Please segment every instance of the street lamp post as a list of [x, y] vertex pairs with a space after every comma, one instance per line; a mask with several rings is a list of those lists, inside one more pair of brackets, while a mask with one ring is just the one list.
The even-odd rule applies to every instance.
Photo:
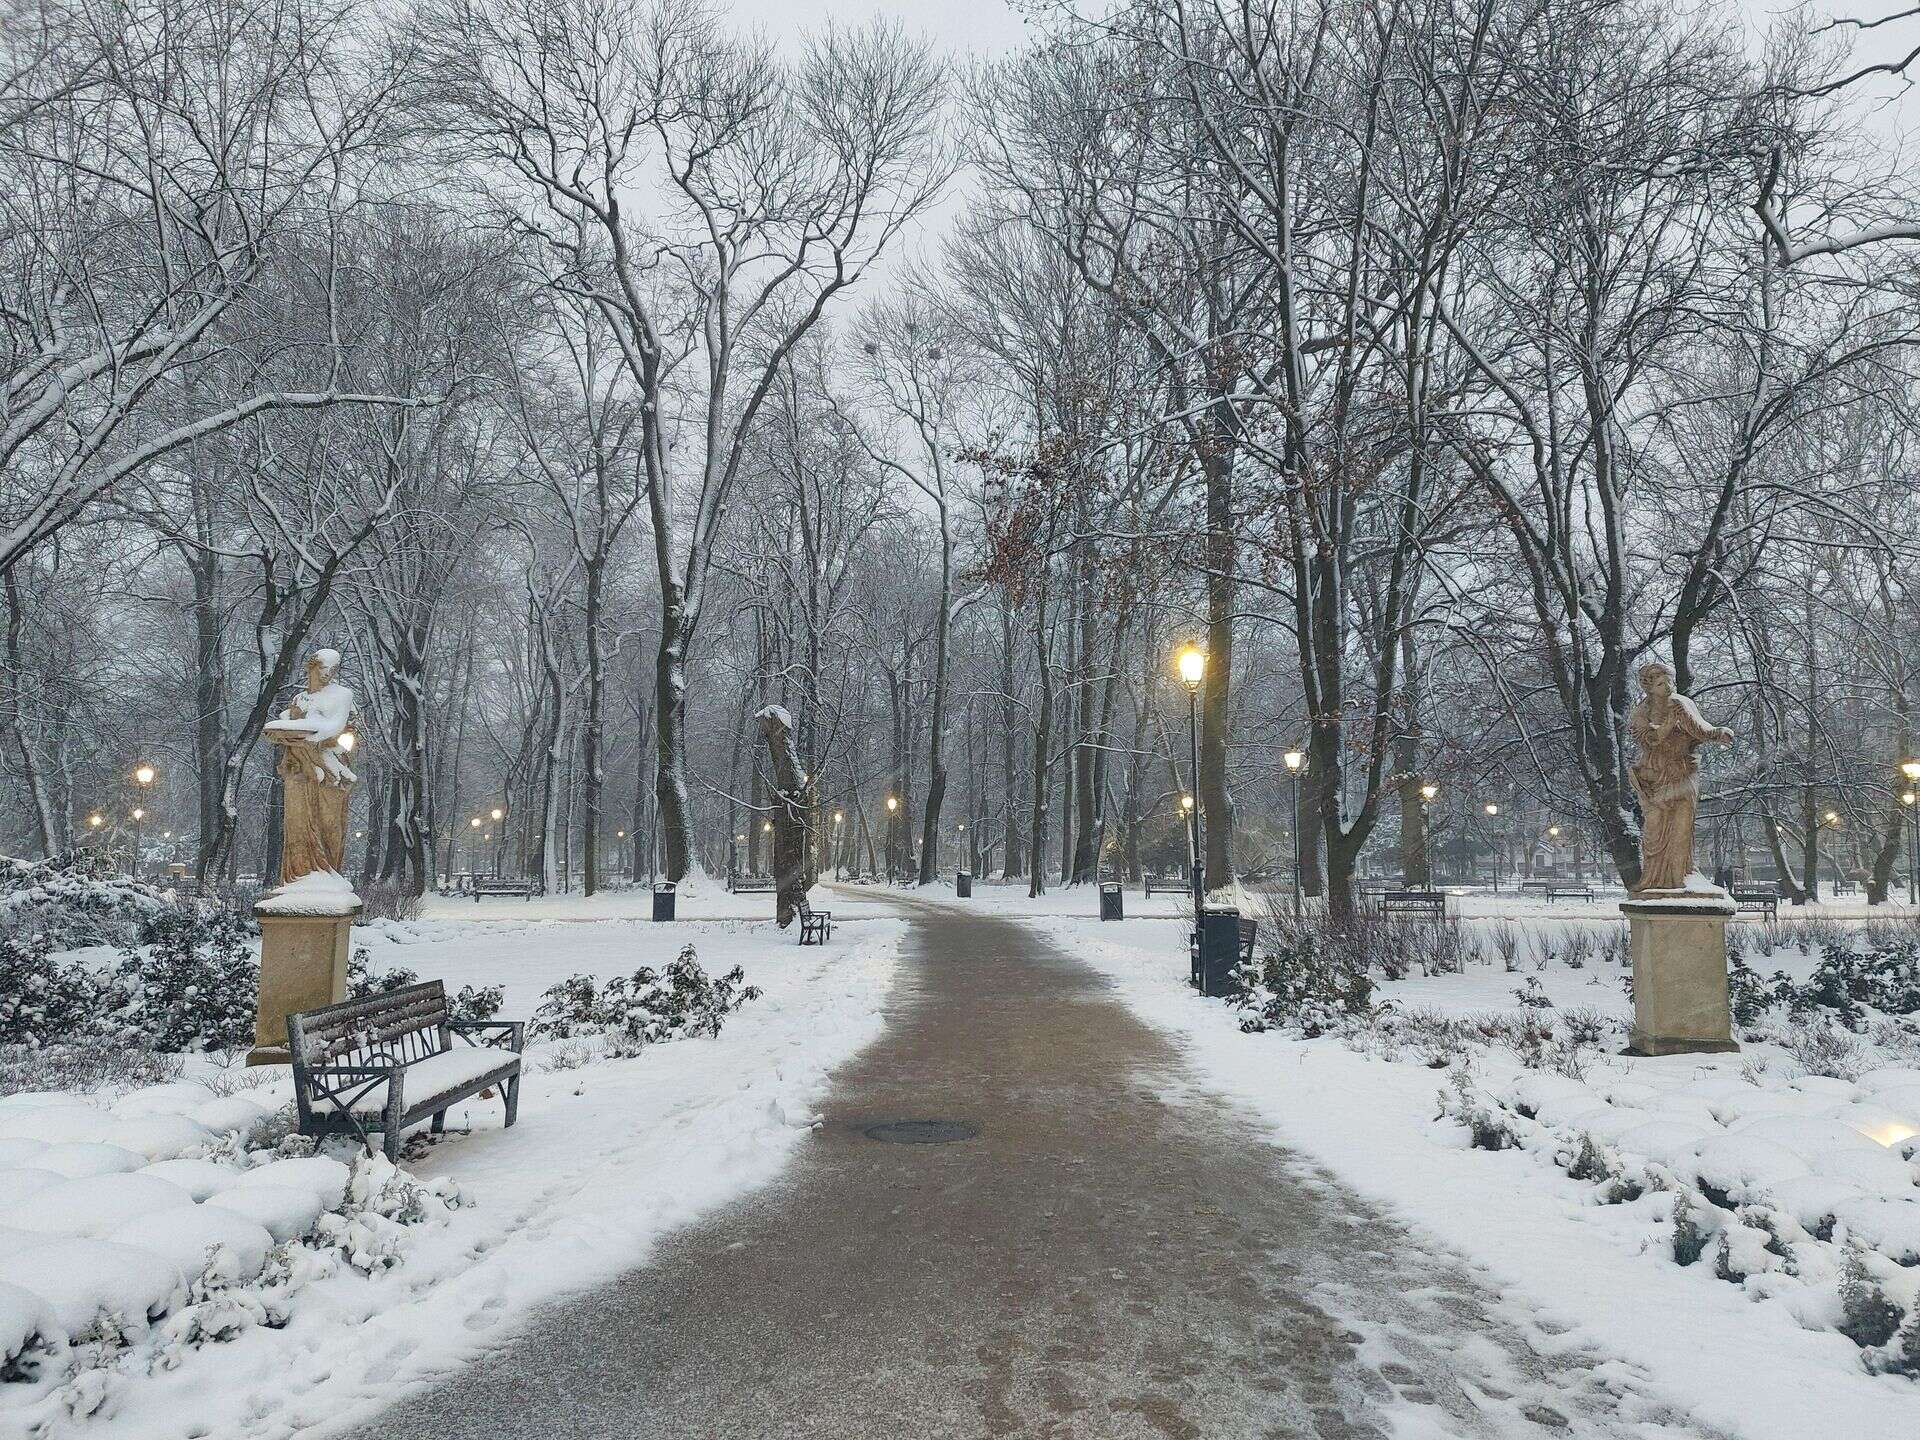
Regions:
[[1498, 893], [1500, 886], [1501, 852], [1501, 834], [1497, 818], [1500, 812], [1500, 808], [1497, 803], [1489, 802], [1484, 805], [1484, 812], [1489, 818], [1491, 832], [1493, 839], [1493, 856], [1491, 866], [1493, 892]]
[[[1419, 877], [1427, 890], [1431, 891], [1433, 887], [1432, 837], [1430, 819], [1431, 802], [1437, 797], [1439, 787], [1434, 782], [1426, 782], [1420, 785], [1422, 842], [1421, 853], [1424, 874]], [[1413, 877], [1404, 877], [1410, 884]]]
[[1191, 873], [1196, 934], [1202, 918], [1204, 887], [1204, 865], [1201, 849], [1201, 808], [1198, 801], [1199, 775], [1197, 724], [1197, 695], [1206, 671], [1207, 652], [1195, 645], [1188, 645], [1177, 657], [1178, 674], [1189, 695], [1190, 723], [1190, 758], [1194, 803], [1190, 811], [1190, 843], [1192, 859]]
[[887, 851], [887, 883], [892, 884], [896, 878], [897, 860], [897, 818], [899, 806], [898, 797], [890, 794], [886, 798], [885, 803], [888, 814], [886, 847]]
[[1920, 905], [1920, 834], [1915, 833], [1915, 823], [1920, 817], [1920, 810], [1916, 810], [1916, 803], [1920, 801], [1920, 792], [1910, 789], [1902, 793], [1901, 800], [1906, 809], [1907, 819], [1909, 875], [1909, 905]]
[[1304, 752], [1296, 749], [1283, 752], [1283, 762], [1290, 777], [1292, 822], [1291, 832], [1293, 855], [1293, 911], [1296, 917], [1301, 916], [1303, 905], [1300, 807], [1301, 778], [1305, 759]]
[[836, 879], [840, 874], [844, 851], [843, 846], [842, 829], [844, 822], [844, 811], [836, 810], [833, 816], [834, 833], [833, 842], [833, 862]]
[[[134, 827], [134, 846], [131, 860], [130, 873], [136, 880], [139, 876], [142, 840], [142, 824], [145, 814], [144, 801], [133, 809]], [[151, 764], [141, 763], [133, 770], [133, 778], [144, 794], [155, 781], [157, 772]]]
[[1900, 799], [1906, 809], [1909, 864], [1909, 904], [1920, 904], [1920, 836], [1915, 833], [1915, 822], [1920, 820], [1920, 811], [1915, 808], [1920, 798], [1920, 758], [1908, 758], [1901, 762], [1899, 768], [1908, 784]]
[[495, 879], [500, 877], [505, 830], [503, 822], [505, 815], [504, 807], [496, 806], [490, 810], [490, 817], [493, 823], [493, 831], [488, 832], [488, 838], [493, 839], [496, 831], [499, 838], [494, 840], [493, 849], [493, 870]]

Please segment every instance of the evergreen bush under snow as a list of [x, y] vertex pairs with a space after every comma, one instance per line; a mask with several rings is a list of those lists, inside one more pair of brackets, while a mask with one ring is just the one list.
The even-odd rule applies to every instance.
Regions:
[[681, 1038], [719, 1035], [726, 1018], [747, 1002], [761, 997], [759, 988], [745, 983], [743, 969], [737, 966], [722, 977], [711, 977], [698, 963], [694, 947], [689, 944], [662, 972], [643, 965], [629, 977], [614, 977], [598, 987], [591, 976], [575, 975], [549, 989], [533, 1018], [534, 1033], [544, 1038], [565, 1039], [590, 1035], [605, 1035], [608, 1054], [633, 1054], [650, 1044]]

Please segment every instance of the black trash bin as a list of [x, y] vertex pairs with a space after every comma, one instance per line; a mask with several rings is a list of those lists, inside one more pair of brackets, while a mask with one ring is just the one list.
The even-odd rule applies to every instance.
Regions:
[[1123, 919], [1123, 890], [1121, 884], [1116, 882], [1103, 882], [1100, 886], [1100, 917], [1102, 921], [1118, 921]]
[[971, 873], [959, 870], [956, 874], [955, 891], [957, 898], [971, 898], [973, 879]]
[[653, 890], [652, 920], [656, 922], [675, 920], [676, 911], [676, 887], [674, 882], [662, 881], [655, 884]]
[[1196, 941], [1192, 947], [1190, 979], [1202, 994], [1213, 997], [1223, 996], [1231, 992], [1233, 974], [1240, 962], [1240, 913], [1234, 908], [1210, 908], [1203, 910]]

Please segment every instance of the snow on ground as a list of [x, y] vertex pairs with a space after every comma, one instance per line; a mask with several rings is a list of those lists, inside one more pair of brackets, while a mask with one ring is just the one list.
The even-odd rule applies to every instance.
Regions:
[[[33, 1419], [45, 1435], [137, 1439], [306, 1436], [351, 1427], [397, 1397], [493, 1350], [527, 1308], [641, 1265], [660, 1235], [771, 1179], [812, 1123], [830, 1071], [877, 1035], [904, 927], [853, 905], [831, 945], [802, 948], [770, 923], [713, 917], [711, 904], [673, 925], [610, 918], [590, 925], [503, 912], [508, 900], [490, 917], [376, 923], [355, 930], [375, 972], [400, 965], [449, 985], [504, 986], [503, 1018], [528, 1018], [546, 988], [578, 972], [605, 978], [667, 963], [689, 942], [710, 974], [741, 965], [764, 994], [731, 1017], [720, 1037], [659, 1043], [630, 1059], [585, 1058], [580, 1044], [530, 1045], [516, 1128], [503, 1131], [499, 1100], [470, 1099], [448, 1115], [449, 1137], [406, 1168], [464, 1201], [440, 1222], [409, 1233], [401, 1264], [371, 1275], [347, 1267], [302, 1287], [281, 1328], [253, 1327], [224, 1343], [167, 1350], [177, 1368], [89, 1377], [90, 1419], [24, 1408], [31, 1386], [0, 1385], [0, 1435]], [[201, 1062], [192, 1078], [236, 1093], [219, 1098], [195, 1085], [117, 1097], [17, 1097], [0, 1107], [0, 1357], [34, 1312], [64, 1306], [54, 1320], [67, 1335], [83, 1334], [101, 1302], [143, 1311], [178, 1306], [197, 1243], [221, 1233], [248, 1267], [265, 1231], [275, 1240], [307, 1230], [342, 1169], [243, 1195], [232, 1179], [233, 1155], [208, 1152], [208, 1134], [287, 1099], [286, 1071], [223, 1072]], [[211, 1224], [219, 1205], [239, 1223]]]
[[[1127, 892], [1128, 921], [1102, 925], [1091, 888], [1058, 891], [1037, 901], [1002, 887], [979, 887], [971, 903], [931, 889], [917, 896], [1025, 921], [1105, 974], [1134, 1012], [1181, 1044], [1202, 1080], [1262, 1118], [1277, 1143], [1306, 1154], [1341, 1180], [1484, 1267], [1519, 1321], [1567, 1355], [1627, 1362], [1655, 1395], [1703, 1424], [1752, 1440], [1911, 1433], [1920, 1410], [1920, 1386], [1910, 1379], [1866, 1373], [1855, 1344], [1832, 1329], [1830, 1273], [1800, 1286], [1773, 1269], [1739, 1285], [1715, 1278], [1712, 1260], [1683, 1269], [1672, 1260], [1672, 1194], [1649, 1195], [1631, 1204], [1599, 1204], [1595, 1185], [1564, 1174], [1567, 1147], [1538, 1143], [1499, 1153], [1471, 1148], [1463, 1126], [1437, 1116], [1449, 1076], [1406, 1054], [1392, 1061], [1328, 1038], [1306, 1042], [1239, 1030], [1237, 1012], [1188, 988], [1184, 920], [1137, 917], [1138, 890]], [[1544, 1103], [1538, 1119], [1581, 1122], [1614, 1143], [1616, 1161], [1670, 1164], [1690, 1182], [1755, 1187], [1751, 1196], [1814, 1213], [1851, 1199], [1861, 1226], [1879, 1225], [1887, 1253], [1897, 1252], [1920, 1213], [1914, 1166], [1897, 1145], [1920, 1121], [1900, 1074], [1866, 1075], [1861, 1085], [1803, 1077], [1780, 1053], [1608, 1060], [1578, 1084], [1524, 1068], [1498, 1051], [1475, 1052], [1474, 1081], [1489, 1093]], [[1513, 1010], [1530, 974], [1559, 1010], [1585, 1006], [1621, 1020], [1631, 1012], [1617, 965], [1533, 967], [1516, 974], [1474, 963], [1463, 973], [1385, 983], [1380, 998], [1456, 1016]], [[1517, 918], [1528, 941], [1546, 928], [1622, 925], [1609, 901], [1591, 905], [1469, 896], [1469, 931], [1482, 936], [1486, 919]], [[1813, 960], [1782, 951], [1753, 964], [1804, 976]], [[1769, 1196], [1765, 1186], [1824, 1172], [1825, 1195], [1802, 1183]]]

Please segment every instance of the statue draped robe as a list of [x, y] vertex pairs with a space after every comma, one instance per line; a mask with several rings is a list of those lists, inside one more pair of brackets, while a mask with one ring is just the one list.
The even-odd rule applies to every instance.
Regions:
[[1641, 874], [1634, 893], [1685, 889], [1687, 878], [1692, 872], [1695, 825], [1699, 795], [1697, 746], [1719, 735], [1686, 695], [1671, 695], [1658, 702], [1643, 695], [1629, 715], [1629, 732], [1639, 750], [1628, 774], [1642, 809]]

